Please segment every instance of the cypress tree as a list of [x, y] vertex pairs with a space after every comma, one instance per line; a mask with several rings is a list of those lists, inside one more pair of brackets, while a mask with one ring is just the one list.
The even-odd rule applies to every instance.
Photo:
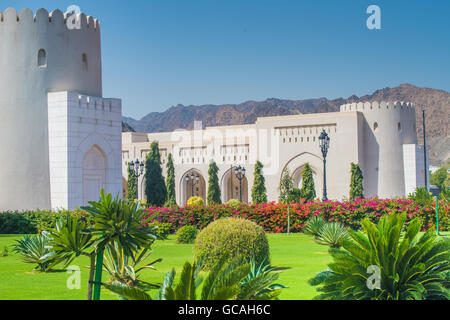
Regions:
[[293, 185], [293, 180], [290, 173], [288, 168], [284, 168], [282, 172], [279, 189], [280, 193], [279, 197], [279, 201], [283, 203], [288, 204], [289, 202], [290, 195], [292, 191]]
[[254, 171], [254, 181], [252, 189], [252, 198], [253, 202], [257, 204], [266, 203], [267, 201], [267, 197], [265, 183], [265, 179], [262, 172], [263, 166], [263, 164], [259, 161], [258, 160], [255, 164]]
[[147, 199], [147, 203], [152, 206], [156, 206], [158, 207], [163, 206], [166, 200], [167, 196], [167, 192], [164, 179], [162, 175], [161, 161], [160, 158], [159, 146], [157, 141], [151, 142], [150, 151], [145, 162], [145, 183], [145, 191]]
[[126, 199], [131, 202], [132, 202], [136, 199], [137, 195], [137, 187], [136, 185], [137, 179], [134, 173], [134, 170], [131, 169], [131, 163], [129, 163], [128, 166], [128, 172], [127, 191], [127, 195]]
[[214, 161], [212, 161], [209, 166], [208, 173], [209, 176], [208, 181], [208, 188], [207, 201], [208, 205], [217, 204], [221, 204], [221, 193], [219, 185], [218, 173], [219, 169]]
[[350, 199], [361, 198], [363, 198], [363, 175], [359, 165], [357, 164], [351, 163], [351, 172], [350, 193]]
[[302, 173], [302, 181], [301, 194], [302, 198], [306, 199], [306, 201], [312, 201], [316, 198], [315, 183], [314, 185], [313, 173], [309, 163], [306, 163]]
[[172, 154], [170, 153], [168, 156], [168, 161], [166, 166], [167, 172], [166, 182], [167, 198], [166, 206], [171, 207], [176, 205], [175, 181], [175, 171], [174, 167]]

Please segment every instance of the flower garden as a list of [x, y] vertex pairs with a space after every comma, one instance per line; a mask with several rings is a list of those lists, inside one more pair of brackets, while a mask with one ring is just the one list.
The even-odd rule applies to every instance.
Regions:
[[[139, 208], [140, 204], [105, 198], [91, 207], [68, 212], [0, 212], [0, 299], [85, 299], [86, 291], [95, 297], [95, 288], [88, 284], [97, 272], [95, 259], [102, 255], [104, 267], [101, 290], [101, 299], [159, 299], [163, 300], [212, 299], [250, 300], [257, 299], [280, 299], [285, 300], [308, 299], [447, 299], [450, 274], [449, 221], [449, 203], [445, 199], [438, 201], [440, 237], [436, 235], [436, 202], [410, 199], [356, 199], [345, 201], [303, 201], [291, 203], [242, 204], [236, 201], [229, 204], [179, 207], [149, 207]], [[349, 265], [348, 270], [380, 262], [368, 261], [380, 254], [380, 246], [388, 248], [394, 255], [385, 258], [398, 260], [400, 265], [403, 257], [412, 256], [414, 261], [396, 272], [405, 285], [398, 287], [395, 298], [389, 290], [367, 290], [365, 277], [353, 295], [330, 295], [347, 282], [333, 284], [332, 291], [324, 280], [332, 274], [334, 278], [353, 276], [332, 267], [341, 259], [343, 251], [361, 261], [355, 265]], [[408, 281], [402, 280], [411, 271], [423, 284], [423, 288], [410, 290]], [[79, 267], [80, 280], [76, 288], [69, 288], [70, 269], [75, 265]], [[226, 288], [208, 286], [215, 279], [222, 279], [216, 283], [231, 281], [230, 275], [242, 274], [238, 281]], [[193, 296], [188, 296], [182, 290], [186, 285], [183, 281], [202, 284], [195, 288]], [[375, 255], [361, 255], [361, 250], [374, 251]], [[416, 251], [422, 250], [427, 253], [414, 259]], [[441, 280], [426, 285], [430, 277]], [[205, 280], [197, 279], [197, 268]], [[259, 289], [250, 290], [255, 283], [260, 283]], [[188, 280], [180, 274], [191, 274], [192, 278]], [[251, 254], [258, 251], [263, 253], [256, 257]], [[228, 292], [229, 296], [222, 296], [219, 292]], [[127, 243], [129, 235], [135, 240]], [[24, 234], [42, 234], [29, 237]]]

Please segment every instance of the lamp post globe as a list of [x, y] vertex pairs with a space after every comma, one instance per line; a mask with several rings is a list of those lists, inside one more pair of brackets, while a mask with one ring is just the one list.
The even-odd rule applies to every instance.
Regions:
[[320, 146], [323, 157], [323, 173], [324, 171], [323, 180], [323, 186], [324, 184], [323, 191], [323, 196], [322, 201], [327, 201], [328, 200], [327, 196], [326, 175], [326, 159], [328, 151], [330, 144], [330, 138], [326, 132], [327, 131], [323, 130], [320, 135], [319, 138], [319, 146]]

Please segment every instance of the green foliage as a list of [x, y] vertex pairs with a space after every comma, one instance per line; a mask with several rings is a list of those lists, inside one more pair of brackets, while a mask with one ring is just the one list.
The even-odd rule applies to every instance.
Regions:
[[[377, 226], [367, 219], [362, 221], [363, 231], [348, 230], [350, 239], [342, 240], [342, 249], [329, 249], [333, 259], [333, 263], [329, 264], [329, 269], [320, 273], [309, 282], [314, 286], [319, 286], [318, 291], [323, 292], [315, 299], [352, 300], [374, 299], [381, 300], [404, 300], [441, 299], [448, 300], [450, 296], [449, 292], [450, 286], [449, 278], [450, 270], [450, 239], [446, 237], [439, 238], [432, 229], [420, 236], [421, 223], [418, 218], [410, 222], [404, 234], [401, 233], [405, 226], [406, 214], [399, 215], [387, 215], [382, 217]], [[380, 271], [380, 287], [369, 289], [369, 284], [377, 284], [371, 281], [374, 273], [370, 271], [369, 266], [377, 266]]]
[[444, 166], [443, 166], [433, 173], [430, 178], [430, 184], [435, 185], [441, 188], [444, 186], [444, 183], [447, 178], [447, 168]]
[[420, 187], [416, 189], [416, 191], [408, 196], [408, 199], [416, 201], [420, 204], [423, 205], [427, 205], [433, 202], [433, 198], [429, 191], [424, 187]]
[[279, 201], [283, 203], [289, 203], [290, 194], [292, 190], [293, 186], [293, 180], [288, 168], [287, 167], [283, 169], [281, 176], [279, 188], [280, 193], [279, 197]]
[[230, 207], [236, 208], [242, 205], [242, 204], [239, 200], [235, 199], [230, 199], [227, 203], [227, 205], [232, 206]]
[[321, 229], [326, 223], [326, 222], [321, 215], [316, 215], [309, 219], [305, 225], [304, 230], [303, 228], [304, 233], [314, 236], [315, 238], [319, 237]]
[[137, 197], [137, 179], [133, 169], [131, 169], [131, 163], [129, 163], [128, 167], [128, 171], [127, 190], [127, 200], [133, 202]]
[[302, 194], [300, 189], [298, 188], [293, 188], [290, 193], [289, 199], [290, 199], [289, 203], [301, 203], [302, 201]]
[[276, 268], [270, 267], [270, 265], [264, 262], [258, 265], [253, 258], [250, 262], [250, 272], [245, 279], [240, 282], [241, 289], [238, 295], [238, 300], [271, 300], [276, 299], [281, 293], [281, 289], [288, 288], [285, 286], [276, 282], [279, 278], [279, 272], [276, 272]]
[[267, 239], [263, 229], [255, 223], [241, 218], [225, 218], [214, 221], [197, 235], [193, 251], [196, 258], [203, 261], [203, 267], [207, 270], [211, 269], [228, 251], [231, 258], [241, 258], [247, 261], [254, 259], [258, 264], [264, 261], [269, 261], [269, 247]]
[[167, 239], [171, 232], [172, 225], [170, 223], [166, 223], [155, 221], [148, 224], [151, 229], [152, 227], [154, 234], [158, 237], [156, 238], [161, 239], [163, 240]]
[[155, 231], [155, 227], [145, 225], [147, 219], [145, 214], [139, 203], [130, 203], [120, 200], [118, 196], [113, 199], [111, 194], [106, 195], [103, 189], [99, 202], [89, 202], [90, 207], [83, 207], [83, 209], [92, 214], [94, 226], [84, 232], [97, 237], [92, 244], [96, 247], [104, 248], [110, 243], [117, 242], [119, 246], [123, 249], [126, 255], [134, 259], [134, 253], [141, 248], [145, 248], [150, 246], [156, 238]]
[[254, 169], [254, 181], [253, 186], [251, 191], [252, 201], [257, 204], [267, 203], [267, 196], [265, 184], [265, 179], [262, 171], [263, 169], [263, 165], [260, 161], [256, 161]]
[[23, 261], [27, 263], [36, 264], [35, 270], [45, 272], [49, 270], [49, 262], [43, 258], [49, 253], [47, 238], [43, 235], [34, 235], [32, 236], [26, 235], [21, 239], [15, 241], [17, 242], [13, 247], [13, 251], [20, 254]]
[[174, 167], [172, 154], [170, 153], [168, 156], [168, 161], [166, 167], [167, 171], [166, 184], [167, 196], [167, 200], [164, 206], [168, 207], [172, 207], [177, 205], [176, 201], [175, 184], [175, 171]]
[[194, 242], [199, 231], [196, 227], [188, 225], [186, 225], [179, 229], [176, 234], [176, 242], [180, 244], [189, 244], [194, 243]]
[[208, 188], [207, 201], [208, 205], [219, 204], [221, 204], [221, 193], [219, 185], [218, 173], [219, 169], [217, 165], [214, 161], [212, 161], [209, 166], [208, 173], [209, 177], [208, 182]]
[[443, 186], [441, 190], [441, 192], [439, 196], [440, 199], [445, 201], [450, 202], [450, 187], [447, 187]]
[[162, 261], [162, 259], [157, 259], [147, 263], [146, 261], [152, 252], [147, 248], [142, 248], [137, 251], [135, 260], [130, 259], [130, 257], [125, 254], [123, 249], [115, 242], [112, 244], [107, 246], [106, 250], [104, 252], [104, 267], [109, 275], [109, 284], [116, 283], [121, 283], [131, 287], [136, 287], [146, 291], [152, 289], [160, 288], [159, 284], [150, 283], [139, 279], [140, 272], [145, 269], [157, 270], [152, 266], [156, 263]]
[[347, 228], [339, 222], [330, 222], [323, 225], [320, 230], [318, 235], [315, 239], [317, 243], [330, 246], [332, 248], [340, 248], [341, 244], [344, 239], [348, 239], [348, 235]]
[[91, 254], [84, 251], [89, 249], [92, 244], [92, 236], [83, 232], [88, 228], [87, 222], [75, 215], [67, 214], [59, 218], [54, 228], [43, 232], [43, 235], [48, 238], [48, 244], [50, 251], [45, 256], [45, 261], [51, 261], [51, 266], [61, 263], [63, 263], [63, 267], [68, 267], [73, 260], [83, 254], [87, 256]]
[[[202, 262], [198, 261], [193, 263], [186, 262], [183, 267], [177, 284], [174, 283], [176, 273], [174, 269], [166, 274], [162, 286], [155, 299], [158, 300], [271, 300], [277, 298], [281, 289], [286, 287], [279, 284], [272, 283], [278, 279], [278, 274], [274, 273], [272, 269], [265, 266], [261, 267], [252, 262], [252, 264], [243, 262], [241, 259], [229, 259], [229, 255], [224, 255], [203, 278], [200, 274], [202, 267]], [[114, 283], [110, 285], [105, 285], [106, 288], [130, 300], [152, 300], [151, 296], [143, 290], [139, 288], [126, 286], [121, 283]]]
[[147, 202], [152, 206], [159, 207], [163, 206], [167, 199], [167, 191], [164, 179], [162, 175], [161, 161], [158, 142], [152, 142], [150, 147], [150, 151], [145, 161], [145, 193], [147, 198]]
[[7, 257], [9, 255], [9, 251], [8, 246], [4, 246], [3, 250], [0, 252], [0, 257]]
[[195, 196], [190, 198], [189, 198], [187, 202], [187, 206], [190, 207], [203, 207], [204, 205], [204, 200], [200, 197]]
[[306, 163], [304, 168], [302, 172], [302, 186], [300, 190], [301, 194], [301, 198], [305, 199], [307, 201], [312, 201], [316, 198], [315, 183], [314, 185], [313, 173], [309, 163]]
[[362, 198], [364, 197], [363, 192], [363, 175], [359, 165], [357, 164], [351, 163], [351, 174], [350, 193], [349, 198], [351, 199]]

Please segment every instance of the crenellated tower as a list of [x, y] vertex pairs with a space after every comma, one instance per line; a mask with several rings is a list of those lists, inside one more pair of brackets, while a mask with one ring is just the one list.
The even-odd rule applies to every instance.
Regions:
[[[30, 9], [23, 9], [18, 13], [15, 9], [9, 8], [0, 13], [0, 117], [4, 122], [0, 128], [2, 149], [8, 151], [0, 153], [0, 195], [0, 209], [20, 208], [24, 209], [51, 208], [50, 189], [48, 106], [48, 94], [55, 92], [73, 92], [94, 97], [102, 97], [102, 74], [100, 24], [98, 20], [81, 13], [76, 16], [80, 28], [68, 29], [66, 22], [71, 14], [63, 14], [59, 9], [50, 13], [44, 9], [39, 9], [34, 16]], [[18, 181], [25, 183], [14, 183]]]
[[416, 122], [414, 104], [407, 102], [384, 102], [372, 101], [374, 102], [364, 102], [345, 104], [340, 107], [340, 112], [358, 112], [362, 113], [364, 119], [363, 123], [362, 138], [360, 147], [362, 151], [362, 162], [360, 164], [364, 171], [365, 191], [365, 196], [372, 196], [377, 195], [383, 198], [405, 195], [408, 184], [405, 174], [409, 169], [409, 164], [404, 162], [411, 156], [408, 145], [417, 148]]

